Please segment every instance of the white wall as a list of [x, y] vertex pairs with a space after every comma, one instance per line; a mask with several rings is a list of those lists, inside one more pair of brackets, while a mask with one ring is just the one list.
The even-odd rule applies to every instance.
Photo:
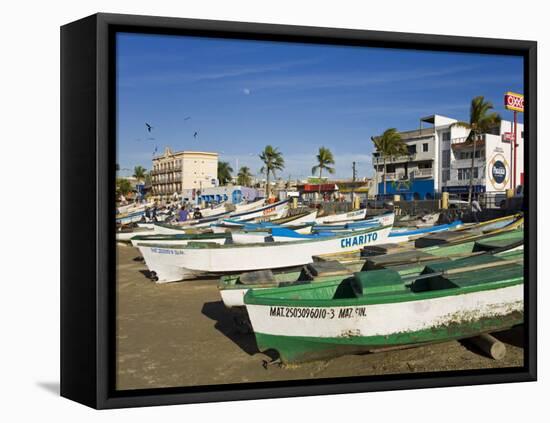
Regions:
[[[459, 423], [479, 421], [504, 422], [543, 421], [547, 412], [550, 387], [550, 366], [545, 358], [549, 352], [550, 289], [546, 283], [550, 275], [545, 265], [539, 269], [539, 382], [468, 387], [210, 404], [96, 412], [61, 398], [53, 392], [59, 380], [59, 105], [59, 25], [99, 11], [337, 27], [539, 40], [539, 117], [549, 116], [550, 70], [548, 15], [545, 2], [531, 0], [490, 2], [464, 0], [442, 8], [441, 1], [401, 1], [383, 2], [270, 0], [261, 2], [243, 0], [190, 2], [127, 0], [84, 0], [48, 2], [29, 1], [7, 2], [3, 5], [2, 44], [3, 158], [24, 155], [29, 169], [38, 169], [48, 184], [45, 189], [33, 190], [32, 208], [27, 202], [20, 204], [20, 186], [35, 186], [37, 172], [21, 172], [18, 160], [4, 160], [3, 175], [19, 175], [19, 184], [3, 184], [2, 198], [10, 200], [1, 207], [2, 222], [13, 222], [14, 209], [22, 221], [40, 223], [36, 225], [5, 224], [3, 234], [2, 261], [4, 265], [0, 319], [2, 326], [2, 412], [5, 421], [116, 422], [186, 421], [293, 422], [340, 422], [344, 420]], [[550, 239], [550, 225], [539, 224], [539, 257], [549, 256], [550, 248], [544, 240]], [[539, 200], [543, 211], [550, 207], [550, 190], [541, 179]], [[540, 131], [539, 157], [550, 157], [550, 147]], [[29, 244], [30, 236], [35, 235], [36, 227], [41, 227], [40, 241]], [[276, 367], [265, 372], [279, 372]]]

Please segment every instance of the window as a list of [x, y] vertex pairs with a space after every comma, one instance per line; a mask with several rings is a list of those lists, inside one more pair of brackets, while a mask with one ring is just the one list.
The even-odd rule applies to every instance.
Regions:
[[422, 146], [422, 151], [424, 152], [428, 152], [428, 143], [423, 143]]
[[442, 151], [442, 167], [445, 168], [449, 168], [450, 166], [450, 150], [448, 149]]
[[444, 183], [450, 179], [450, 170], [448, 169], [446, 169], [442, 171], [442, 179]]
[[442, 135], [442, 141], [450, 141], [450, 132], [443, 132]]
[[[470, 168], [459, 168], [458, 171], [458, 180], [469, 180], [470, 178]], [[474, 167], [473, 178], [478, 178], [478, 173], [479, 175], [478, 169], [477, 167]]]
[[417, 150], [416, 152], [416, 145], [408, 145], [407, 148], [409, 154], [412, 155], [412, 154], [416, 154]]

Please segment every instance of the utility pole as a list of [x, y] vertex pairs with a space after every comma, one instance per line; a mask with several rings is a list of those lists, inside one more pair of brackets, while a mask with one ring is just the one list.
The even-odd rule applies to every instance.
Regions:
[[356, 163], [354, 160], [352, 163], [352, 184], [351, 199], [353, 204], [354, 200], [355, 194], [354, 194], [356, 178]]

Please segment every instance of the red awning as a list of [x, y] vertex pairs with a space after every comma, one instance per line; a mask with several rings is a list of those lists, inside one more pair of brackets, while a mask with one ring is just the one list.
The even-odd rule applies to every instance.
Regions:
[[335, 184], [305, 184], [302, 186], [298, 186], [299, 190], [305, 193], [312, 192], [319, 192], [319, 190], [322, 192], [332, 192], [337, 190], [337, 185]]

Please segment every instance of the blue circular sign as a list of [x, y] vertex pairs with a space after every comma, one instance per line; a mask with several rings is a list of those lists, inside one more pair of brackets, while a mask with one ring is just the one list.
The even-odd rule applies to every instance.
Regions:
[[506, 173], [507, 173], [505, 165], [502, 161], [498, 160], [493, 163], [492, 172], [492, 176], [494, 180], [497, 184], [501, 184], [505, 181], [506, 177]]

